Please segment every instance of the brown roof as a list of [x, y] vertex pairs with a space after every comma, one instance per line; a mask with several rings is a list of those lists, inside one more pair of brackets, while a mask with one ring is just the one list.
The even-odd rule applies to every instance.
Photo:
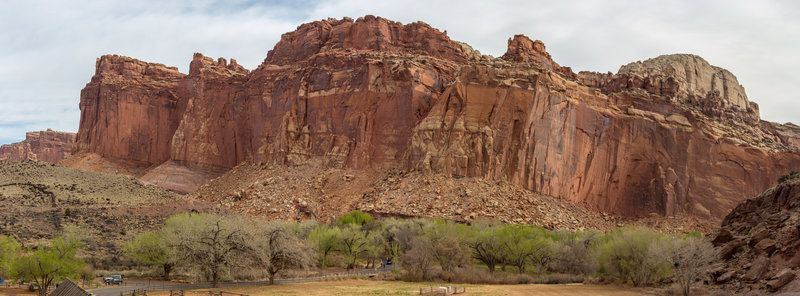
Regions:
[[89, 296], [90, 294], [81, 288], [76, 284], [69, 279], [65, 279], [60, 285], [49, 294], [49, 296]]

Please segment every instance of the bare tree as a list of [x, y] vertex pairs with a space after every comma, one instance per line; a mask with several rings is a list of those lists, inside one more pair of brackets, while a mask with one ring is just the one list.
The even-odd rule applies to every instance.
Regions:
[[461, 244], [456, 238], [450, 237], [440, 238], [434, 245], [433, 249], [434, 253], [434, 257], [444, 271], [452, 272], [457, 267], [462, 266], [469, 262], [470, 258], [469, 248]]
[[250, 240], [250, 250], [257, 265], [265, 269], [268, 274], [270, 285], [274, 284], [274, 280], [277, 274], [287, 269], [296, 267], [305, 268], [311, 264], [310, 252], [303, 241], [292, 235], [291, 229], [284, 221], [274, 221], [260, 231], [258, 236], [254, 237]]
[[434, 253], [434, 249], [430, 240], [424, 236], [419, 236], [412, 239], [410, 245], [410, 250], [406, 251], [402, 256], [402, 262], [408, 273], [409, 280], [416, 281], [426, 280], [428, 278], [428, 274], [433, 267], [435, 262]]
[[688, 296], [692, 287], [696, 281], [706, 278], [718, 264], [716, 254], [712, 245], [701, 238], [691, 236], [681, 239], [677, 239], [673, 242], [671, 250], [672, 267], [674, 280], [681, 286], [682, 295]]
[[185, 260], [205, 274], [212, 282], [214, 287], [218, 287], [220, 278], [229, 268], [238, 263], [245, 253], [246, 248], [245, 243], [246, 237], [241, 229], [242, 224], [216, 215], [201, 213], [186, 213], [173, 216], [167, 220], [164, 229], [164, 234], [168, 241], [170, 246], [175, 248], [177, 254], [181, 254]]

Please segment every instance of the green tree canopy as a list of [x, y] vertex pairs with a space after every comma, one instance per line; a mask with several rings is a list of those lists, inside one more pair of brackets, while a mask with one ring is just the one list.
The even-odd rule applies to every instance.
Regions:
[[324, 225], [319, 225], [309, 232], [307, 239], [309, 245], [319, 256], [320, 264], [320, 268], [323, 269], [327, 267], [327, 259], [331, 252], [337, 249], [342, 231], [337, 227], [332, 227], [322, 224]]
[[345, 256], [348, 262], [347, 266], [347, 270], [355, 268], [356, 261], [362, 254], [368, 250], [371, 239], [370, 235], [374, 235], [361, 230], [360, 227], [354, 224], [350, 224], [342, 229], [339, 238], [339, 249]]
[[664, 244], [668, 243], [664, 236], [652, 230], [640, 227], [635, 228], [627, 227], [611, 232], [598, 247], [596, 257], [598, 261], [600, 273], [623, 282], [629, 281], [636, 286], [646, 285], [664, 279], [671, 273], [670, 264], [666, 255], [666, 248]]
[[43, 296], [47, 294], [47, 289], [52, 285], [68, 277], [78, 278], [84, 266], [84, 262], [75, 255], [81, 247], [80, 241], [74, 240], [66, 240], [60, 237], [51, 241], [49, 246], [39, 245], [36, 250], [19, 258], [15, 261], [14, 268], [18, 277], [29, 279], [39, 286], [39, 295]]
[[473, 225], [466, 239], [466, 243], [472, 251], [472, 257], [484, 263], [488, 268], [490, 272], [494, 272], [496, 265], [502, 263], [504, 259], [505, 249], [504, 242], [499, 238], [500, 226], [496, 226], [489, 222], [478, 222]]
[[520, 274], [524, 273], [527, 265], [535, 258], [545, 251], [548, 245], [547, 241], [543, 238], [544, 234], [544, 230], [528, 226], [509, 224], [502, 227], [498, 234], [498, 239], [502, 241], [505, 259], [506, 262], [517, 267]]
[[127, 257], [135, 261], [149, 265], [156, 266], [162, 269], [164, 279], [169, 280], [171, 272], [178, 263], [180, 256], [177, 255], [174, 247], [170, 246], [161, 231], [151, 231], [140, 234], [132, 240], [127, 242], [124, 247], [124, 252]]
[[21, 246], [19, 242], [12, 237], [6, 236], [0, 236], [0, 278], [7, 278], [12, 275], [13, 267], [13, 263], [20, 254]]

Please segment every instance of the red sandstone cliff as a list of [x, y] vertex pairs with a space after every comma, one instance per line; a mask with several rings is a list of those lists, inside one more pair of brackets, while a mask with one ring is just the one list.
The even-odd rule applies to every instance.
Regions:
[[116, 56], [99, 58], [96, 74], [81, 94], [82, 119], [75, 151], [152, 165], [142, 179], [181, 191], [191, 191], [207, 179], [243, 161], [289, 164], [312, 162], [328, 166], [375, 170], [401, 168], [504, 180], [531, 190], [576, 202], [601, 211], [627, 215], [691, 215], [720, 218], [738, 202], [765, 189], [780, 175], [800, 168], [798, 127], [760, 121], [756, 104], [749, 101], [733, 75], [692, 55], [671, 55], [623, 66], [617, 74], [575, 73], [553, 61], [542, 43], [519, 35], [509, 41], [509, 51], [500, 58], [485, 56], [422, 22], [405, 25], [369, 15], [360, 19], [327, 20], [305, 24], [286, 34], [257, 69], [249, 71], [236, 64], [195, 55], [187, 76], [174, 69]]
[[38, 160], [53, 163], [57, 163], [63, 159], [71, 153], [73, 144], [75, 141], [75, 134], [67, 132], [59, 132], [48, 129], [47, 131], [27, 132], [26, 139], [20, 142], [0, 146], [0, 160], [16, 161], [31, 160]]

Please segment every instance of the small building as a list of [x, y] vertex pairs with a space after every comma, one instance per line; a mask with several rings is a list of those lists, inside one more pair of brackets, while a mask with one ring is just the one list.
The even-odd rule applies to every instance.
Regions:
[[86, 291], [70, 280], [66, 278], [60, 285], [49, 294], [49, 296], [88, 296], [91, 294]]

